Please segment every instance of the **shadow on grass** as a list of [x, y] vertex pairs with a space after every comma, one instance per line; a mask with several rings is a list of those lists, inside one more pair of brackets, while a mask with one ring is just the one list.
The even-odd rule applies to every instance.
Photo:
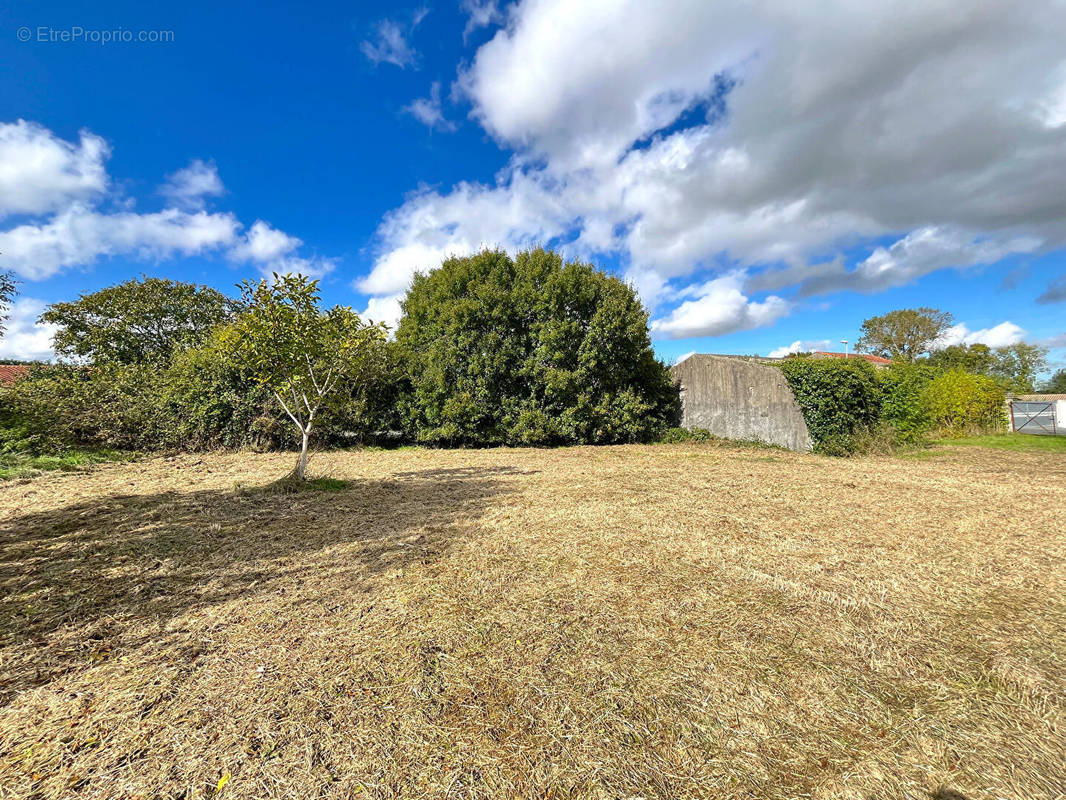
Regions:
[[477, 533], [477, 519], [494, 499], [513, 491], [513, 467], [404, 473], [389, 480], [331, 482], [321, 491], [280, 492], [271, 486], [249, 489], [106, 496], [44, 512], [27, 513], [0, 524], [0, 705], [9, 702], [15, 692], [48, 683], [71, 670], [91, 665], [95, 655], [163, 641], [169, 622], [180, 615], [242, 597], [276, 591], [330, 571], [332, 587], [371, 585], [377, 575], [442, 558], [459, 540]]

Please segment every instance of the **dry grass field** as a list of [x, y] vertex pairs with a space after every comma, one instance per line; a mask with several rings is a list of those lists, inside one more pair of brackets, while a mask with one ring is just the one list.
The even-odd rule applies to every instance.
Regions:
[[0, 485], [0, 797], [5, 798], [942, 798], [1062, 798], [1066, 784], [1066, 457], [969, 448], [937, 450], [932, 457], [841, 460], [711, 445], [534, 450], [343, 452], [316, 456], [314, 470], [351, 483], [337, 490], [285, 494], [263, 488], [292, 465], [292, 456], [239, 454], [162, 458]]

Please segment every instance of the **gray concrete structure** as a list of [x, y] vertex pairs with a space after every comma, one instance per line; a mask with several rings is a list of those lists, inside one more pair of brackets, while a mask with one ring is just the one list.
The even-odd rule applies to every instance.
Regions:
[[686, 428], [704, 428], [717, 436], [741, 440], [757, 440], [799, 451], [810, 451], [812, 444], [802, 413], [782, 373], [778, 368], [744, 358], [695, 354], [684, 359], [672, 368], [674, 379], [680, 384], [683, 409], [682, 426]]

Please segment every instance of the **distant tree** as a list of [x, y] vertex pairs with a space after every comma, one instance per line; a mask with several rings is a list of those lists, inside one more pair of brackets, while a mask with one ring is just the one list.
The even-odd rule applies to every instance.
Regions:
[[166, 361], [176, 349], [200, 344], [212, 329], [233, 318], [237, 306], [232, 299], [209, 287], [163, 279], [146, 278], [142, 280], [135, 279], [80, 297], [77, 301], [54, 303], [40, 316], [40, 322], [59, 326], [52, 345], [58, 355], [99, 364], [161, 363]]
[[991, 348], [984, 344], [956, 344], [942, 349], [931, 351], [929, 358], [929, 364], [946, 370], [958, 369], [975, 374], [991, 374], [996, 366], [997, 360]]
[[679, 399], [668, 369], [655, 357], [650, 344], [647, 313], [630, 286], [586, 263], [566, 262], [555, 252], [538, 249], [511, 256], [501, 251], [485, 251], [466, 257], [449, 259], [428, 275], [417, 275], [403, 303], [404, 314], [396, 333], [396, 345], [410, 375], [411, 387], [406, 404], [408, 423], [420, 440], [450, 444], [546, 444], [623, 442], [649, 439], [676, 421]]
[[6, 331], [6, 324], [13, 299], [17, 292], [15, 276], [11, 271], [0, 272], [0, 337], [2, 337]]
[[1022, 342], [994, 349], [995, 363], [988, 374], [999, 379], [1006, 390], [1016, 393], [1033, 393], [1035, 386], [1036, 376], [1046, 368], [1048, 351], [1045, 347]]
[[1041, 391], [1045, 393], [1066, 393], [1066, 369], [1058, 369], [1048, 381], [1043, 384]]
[[317, 415], [325, 408], [340, 401], [347, 394], [337, 389], [369, 380], [377, 360], [368, 356], [387, 339], [383, 326], [365, 324], [351, 308], [338, 306], [325, 310], [320, 309], [318, 282], [301, 275], [274, 275], [273, 281], [245, 282], [241, 285], [244, 311], [223, 333], [235, 356], [261, 385], [268, 389], [297, 429], [301, 440], [300, 456], [294, 475], [299, 480], [305, 480], [309, 455], [308, 450]]
[[953, 318], [950, 313], [926, 307], [915, 309], [903, 309], [867, 319], [861, 324], [862, 336], [856, 345], [859, 351], [910, 363], [920, 356], [929, 352], [935, 342], [951, 325]]

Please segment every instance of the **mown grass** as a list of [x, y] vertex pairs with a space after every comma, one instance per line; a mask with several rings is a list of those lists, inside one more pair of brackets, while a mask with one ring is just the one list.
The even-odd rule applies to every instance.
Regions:
[[[116, 798], [452, 798], [793, 800], [1060, 798], [1066, 775], [1066, 461], [1057, 455], [942, 447], [936, 459], [828, 458], [688, 442], [675, 445], [581, 448], [329, 452], [316, 455], [311, 470], [330, 479], [311, 490], [270, 491], [293, 466], [294, 454], [211, 454], [157, 458], [0, 485], [0, 799], [97, 800]], [[1042, 476], [1038, 502], [1018, 503], [1035, 470]]]
[[954, 446], [990, 448], [1015, 452], [1036, 453], [1053, 453], [1066, 454], [1066, 436], [1051, 436], [1010, 433], [1008, 434], [997, 434], [947, 439], [941, 440], [939, 444]]
[[76, 471], [100, 463], [112, 461], [128, 460], [131, 456], [119, 452], [103, 450], [99, 451], [74, 451], [57, 455], [34, 455], [29, 453], [15, 452], [0, 453], [0, 480], [29, 477], [51, 471]]

